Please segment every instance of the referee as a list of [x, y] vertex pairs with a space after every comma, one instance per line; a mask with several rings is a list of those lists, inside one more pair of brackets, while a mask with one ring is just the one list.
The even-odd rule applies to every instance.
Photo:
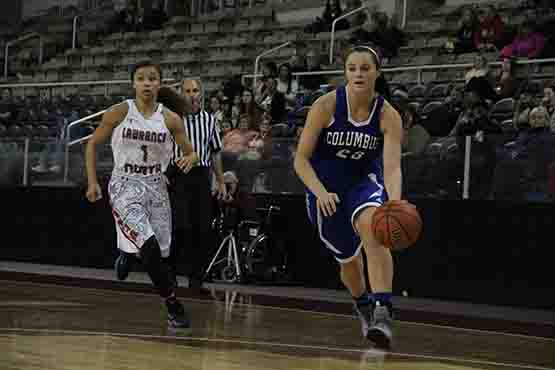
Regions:
[[[217, 186], [216, 194], [219, 199], [225, 198], [226, 194], [220, 153], [222, 146], [220, 135], [214, 117], [201, 107], [201, 97], [202, 89], [200, 81], [195, 79], [184, 79], [182, 83], [182, 96], [192, 105], [192, 112], [183, 118], [186, 133], [200, 159], [199, 164], [186, 174], [178, 170], [176, 178], [176, 198], [173, 203], [177, 214], [175, 231], [184, 231], [185, 239], [178, 237], [184, 234], [176, 235], [174, 246], [171, 250], [170, 265], [176, 273], [180, 253], [180, 249], [185, 249], [185, 259], [186, 273], [189, 278], [189, 288], [200, 291], [205, 270], [215, 241], [210, 230], [212, 219], [212, 211], [213, 203], [211, 191], [210, 170], [215, 174]], [[174, 145], [174, 152], [176, 159], [183, 155], [178, 147]], [[180, 230], [180, 226], [185, 228]]]

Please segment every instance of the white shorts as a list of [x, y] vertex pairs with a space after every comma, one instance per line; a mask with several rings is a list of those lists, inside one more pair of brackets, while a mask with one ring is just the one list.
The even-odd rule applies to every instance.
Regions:
[[167, 257], [169, 253], [172, 226], [170, 202], [167, 190], [167, 186], [163, 175], [150, 176], [142, 178], [113, 174], [108, 187], [111, 205], [116, 225], [118, 249], [128, 253], [138, 253], [143, 244], [154, 235], [160, 247], [162, 257]]

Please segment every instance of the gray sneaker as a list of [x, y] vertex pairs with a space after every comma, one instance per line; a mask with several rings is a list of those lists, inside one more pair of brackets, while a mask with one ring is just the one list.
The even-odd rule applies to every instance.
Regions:
[[367, 338], [369, 329], [373, 322], [373, 309], [371, 304], [364, 306], [358, 307], [355, 302], [354, 307], [357, 314], [361, 323], [361, 328], [363, 337]]
[[375, 344], [377, 348], [384, 349], [389, 349], [391, 348], [393, 332], [392, 331], [392, 324], [393, 320], [391, 315], [388, 309], [384, 306], [380, 306], [378, 302], [378, 304], [374, 310], [374, 320], [373, 324], [369, 329], [366, 337]]

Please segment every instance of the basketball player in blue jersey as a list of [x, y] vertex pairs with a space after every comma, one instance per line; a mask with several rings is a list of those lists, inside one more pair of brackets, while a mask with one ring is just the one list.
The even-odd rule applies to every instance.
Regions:
[[186, 135], [180, 117], [157, 102], [157, 98], [161, 83], [161, 71], [159, 65], [146, 61], [135, 66], [131, 74], [136, 95], [134, 100], [129, 100], [113, 106], [103, 115], [101, 124], [95, 131], [87, 145], [86, 154], [86, 165], [88, 181], [87, 198], [90, 202], [96, 202], [101, 196], [96, 170], [96, 146], [103, 143], [110, 138], [114, 160], [114, 167], [108, 188], [112, 210], [116, 225], [118, 249], [125, 255], [135, 255], [140, 259], [159, 294], [163, 299], [167, 308], [169, 325], [173, 328], [189, 327], [190, 324], [182, 305], [176, 298], [170, 279], [168, 267], [161, 257], [168, 257], [171, 240], [171, 215], [170, 204], [164, 172], [173, 154], [173, 138], [185, 155], [177, 161], [177, 166], [187, 173], [199, 161]]
[[[377, 242], [371, 230], [372, 217], [377, 207], [388, 201], [401, 201], [401, 152], [402, 128], [400, 115], [386, 100], [375, 91], [375, 82], [380, 72], [380, 59], [376, 51], [367, 46], [357, 46], [348, 51], [345, 60], [345, 73], [347, 84], [319, 98], [312, 106], [300, 138], [294, 163], [296, 172], [305, 185], [307, 192], [307, 208], [311, 222], [317, 227], [321, 239], [340, 264], [340, 278], [352, 295], [357, 313], [361, 321], [363, 335], [380, 348], [389, 349], [392, 341], [392, 295], [393, 263], [390, 250]], [[362, 246], [365, 252], [372, 295], [367, 290], [361, 254]]]

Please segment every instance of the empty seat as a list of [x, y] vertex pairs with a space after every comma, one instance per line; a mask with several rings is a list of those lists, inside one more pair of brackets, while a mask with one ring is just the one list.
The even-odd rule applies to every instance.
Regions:
[[423, 99], [426, 95], [426, 90], [427, 90], [426, 86], [422, 85], [417, 85], [409, 89], [408, 94], [411, 99]]
[[422, 117], [425, 118], [431, 112], [441, 106], [443, 103], [439, 101], [431, 101], [424, 106], [420, 112]]
[[434, 99], [438, 99], [443, 98], [448, 95], [449, 89], [449, 85], [447, 84], [439, 84], [434, 86], [433, 87], [429, 92], [429, 97]]

